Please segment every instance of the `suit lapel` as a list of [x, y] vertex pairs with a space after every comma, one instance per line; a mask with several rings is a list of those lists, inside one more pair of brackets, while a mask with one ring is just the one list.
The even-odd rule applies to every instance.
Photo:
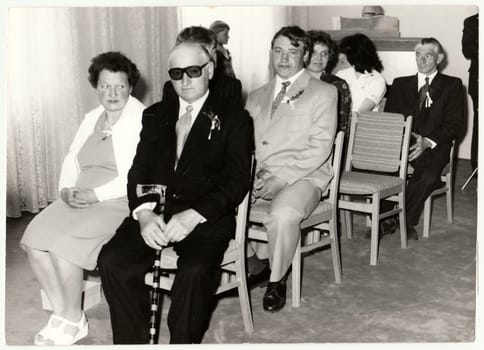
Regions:
[[[305, 69], [301, 74], [290, 86], [286, 93], [287, 98], [291, 98], [299, 93], [307, 87], [309, 83], [310, 77], [309, 73]], [[290, 113], [293, 107], [288, 103], [281, 102], [270, 121], [270, 126], [277, 123], [280, 118], [288, 113]], [[295, 99], [292, 103], [297, 103]], [[272, 105], [272, 99], [271, 102]]]
[[408, 89], [409, 93], [409, 106], [412, 106], [412, 111], [411, 115], [413, 115], [415, 119], [420, 113], [419, 107], [418, 80], [418, 76], [416, 73], [409, 81], [409, 85]]
[[442, 93], [443, 87], [444, 87], [442, 83], [442, 78], [440, 73], [437, 73], [437, 74], [432, 81], [432, 83], [430, 85], [430, 95], [433, 101], [434, 100], [438, 100]]
[[[180, 158], [175, 171], [177, 173], [183, 172], [190, 163], [191, 159], [200, 152], [200, 150], [205, 148], [205, 144], [207, 143], [211, 125], [211, 121], [207, 115], [211, 112], [213, 113], [210, 106], [209, 97], [205, 102], [195, 120], [191, 128], [182, 151]], [[176, 153], [176, 144], [175, 146], [175, 155]]]

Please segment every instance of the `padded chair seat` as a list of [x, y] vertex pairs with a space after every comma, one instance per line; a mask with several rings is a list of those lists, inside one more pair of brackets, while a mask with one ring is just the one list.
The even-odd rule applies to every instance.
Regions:
[[403, 184], [403, 180], [401, 178], [394, 176], [381, 175], [350, 171], [350, 172], [344, 171], [340, 181], [340, 193], [347, 194], [362, 195], [366, 195], [378, 192], [398, 186]]
[[[259, 202], [251, 206], [249, 222], [262, 223], [264, 219], [267, 215], [269, 211], [270, 207], [270, 202]], [[320, 201], [318, 205], [310, 216], [321, 215], [325, 216], [325, 220], [329, 220], [331, 213], [332, 207], [328, 200], [323, 200], [325, 201]]]

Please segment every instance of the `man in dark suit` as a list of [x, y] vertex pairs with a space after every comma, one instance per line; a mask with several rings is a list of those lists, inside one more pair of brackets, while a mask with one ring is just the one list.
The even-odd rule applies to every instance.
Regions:
[[386, 112], [401, 113], [406, 116], [410, 115], [414, 117], [412, 129], [412, 141], [409, 151], [409, 161], [415, 171], [408, 181], [406, 191], [406, 207], [407, 233], [409, 239], [417, 239], [418, 235], [415, 229], [423, 210], [424, 202], [431, 192], [439, 186], [441, 171], [449, 161], [449, 154], [452, 143], [461, 133], [463, 124], [464, 104], [463, 86], [460, 79], [442, 74], [438, 70], [438, 66], [444, 58], [444, 51], [440, 43], [434, 38], [423, 38], [415, 49], [418, 71], [416, 75], [401, 77], [394, 80], [388, 95], [385, 107]]
[[[217, 53], [217, 38], [215, 33], [209, 29], [201, 26], [191, 26], [183, 29], [178, 35], [176, 39], [176, 44], [179, 44], [183, 42], [188, 42], [201, 44], [208, 51], [215, 66], [214, 77], [209, 81], [209, 86], [215, 99], [222, 103], [226, 103], [227, 100], [238, 106], [243, 107], [242, 90], [242, 86], [240, 81], [234, 77], [228, 76], [224, 74], [218, 69], [216, 69], [218, 64]], [[166, 81], [163, 87], [163, 100], [176, 99], [178, 98], [171, 81]]]
[[[249, 114], [227, 101], [223, 104], [215, 100], [209, 89], [209, 79], [213, 77], [214, 66], [207, 51], [199, 44], [181, 43], [172, 50], [169, 61], [169, 75], [179, 99], [155, 103], [143, 112], [143, 125], [136, 155], [128, 175], [128, 196], [131, 213], [123, 222], [110, 242], [103, 247], [98, 260], [104, 292], [109, 305], [115, 344], [147, 343], [150, 313], [149, 288], [144, 285], [144, 275], [153, 265], [156, 249], [172, 244], [179, 257], [178, 268], [171, 292], [171, 305], [168, 316], [171, 343], [200, 343], [207, 328], [214, 304], [214, 293], [219, 283], [221, 260], [235, 229], [234, 211], [250, 187], [251, 156], [253, 149], [253, 127]], [[164, 210], [161, 214], [158, 200], [152, 195], [137, 197], [135, 188], [140, 184], [162, 184], [167, 186]]]
[[471, 149], [471, 164], [472, 170], [477, 169], [478, 151], [478, 74], [478, 45], [479, 47], [478, 38], [479, 30], [478, 17], [478, 13], [465, 19], [462, 38], [462, 52], [465, 57], [470, 60], [468, 87], [468, 92], [471, 97], [473, 104], [473, 125]]

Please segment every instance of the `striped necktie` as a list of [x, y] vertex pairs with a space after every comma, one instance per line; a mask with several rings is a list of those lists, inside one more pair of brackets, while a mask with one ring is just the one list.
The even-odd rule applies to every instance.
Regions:
[[431, 106], [427, 105], [426, 100], [430, 91], [429, 78], [430, 77], [425, 77], [425, 83], [420, 89], [418, 93], [419, 95], [419, 109], [421, 110], [425, 105], [425, 107], [429, 107]]
[[290, 84], [289, 80], [284, 82], [282, 82], [282, 87], [281, 89], [275, 98], [272, 103], [271, 112], [271, 119], [276, 109], [277, 109], [286, 93], [287, 88]]

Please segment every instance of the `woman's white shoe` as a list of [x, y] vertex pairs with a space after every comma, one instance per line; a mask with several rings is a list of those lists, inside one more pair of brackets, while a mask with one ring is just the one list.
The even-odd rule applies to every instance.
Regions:
[[[51, 314], [51, 315], [47, 323], [34, 337], [34, 344], [37, 345], [47, 345], [46, 342], [54, 333], [60, 330], [64, 320], [62, 317]], [[54, 327], [53, 323], [57, 323], [57, 326]], [[57, 320], [57, 322], [54, 321]]]
[[[72, 322], [64, 318], [61, 326], [56, 328], [56, 332], [50, 335], [49, 339], [46, 338], [45, 345], [71, 345], [75, 343], [88, 335], [88, 322], [84, 312], [82, 315], [80, 321], [76, 322]], [[77, 332], [73, 334], [66, 333], [66, 326], [71, 326], [77, 328]]]

